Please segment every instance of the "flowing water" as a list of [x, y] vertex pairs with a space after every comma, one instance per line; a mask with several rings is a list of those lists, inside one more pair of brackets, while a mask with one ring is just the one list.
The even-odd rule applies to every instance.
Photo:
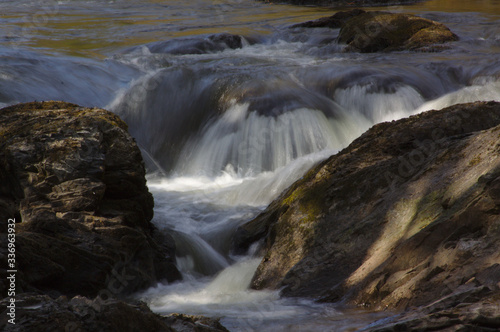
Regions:
[[176, 312], [221, 317], [221, 322], [232, 331], [347, 331], [366, 328], [370, 323], [387, 315], [341, 309], [335, 305], [317, 304], [313, 300], [280, 298], [279, 291], [253, 291], [248, 286], [260, 260], [254, 256], [255, 246], [242, 256], [231, 254], [231, 237], [237, 227], [255, 216], [283, 191], [316, 163], [346, 146], [373, 124], [459, 103], [480, 100], [500, 100], [500, 0], [430, 1], [411, 6], [388, 8], [393, 11], [409, 12], [446, 23], [461, 39], [440, 53], [349, 54], [341, 52], [342, 47], [333, 43], [339, 30], [288, 28], [292, 24], [333, 14], [336, 9], [301, 7], [243, 0], [147, 1], [143, 0], [105, 1], [76, 0], [56, 1], [19, 0], [15, 2], [1, 1], [2, 31], [0, 38], [0, 106], [24, 101], [58, 99], [89, 106], [105, 107], [117, 113], [126, 121], [143, 152], [148, 171], [148, 185], [155, 198], [155, 225], [176, 238], [177, 264], [183, 275], [183, 281], [169, 285], [158, 285], [137, 296], [148, 302], [153, 310], [160, 313]]

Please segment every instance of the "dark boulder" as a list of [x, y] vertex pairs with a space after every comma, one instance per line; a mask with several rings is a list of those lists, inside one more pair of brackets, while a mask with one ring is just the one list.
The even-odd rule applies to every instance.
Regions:
[[384, 51], [419, 50], [429, 50], [424, 48], [437, 44], [458, 40], [457, 36], [442, 24], [434, 21], [409, 14], [398, 14], [386, 12], [365, 12], [355, 16], [346, 21], [342, 26], [338, 39], [339, 43], [347, 45], [345, 51], [363, 52], [364, 53]]
[[377, 11], [368, 12], [360, 9], [354, 9], [349, 11], [342, 11], [328, 17], [293, 25], [291, 28], [341, 28], [336, 42], [346, 45], [343, 52], [360, 52], [365, 53], [409, 50], [418, 51], [438, 51], [444, 49], [444, 45], [435, 45], [458, 40], [458, 36], [453, 33], [447, 27], [440, 23], [409, 14], [393, 13]]
[[[0, 222], [5, 233], [8, 218], [15, 218], [16, 246], [17, 291], [39, 291], [55, 294], [95, 296], [101, 293], [118, 296], [146, 288], [161, 280], [172, 281], [179, 279], [180, 275], [174, 264], [174, 246], [171, 237], [159, 233], [150, 221], [153, 215], [153, 199], [146, 186], [144, 166], [140, 152], [133, 138], [128, 134], [126, 124], [110, 112], [100, 109], [83, 108], [73, 104], [58, 102], [33, 102], [0, 109]], [[6, 267], [6, 252], [1, 253], [2, 268]]]

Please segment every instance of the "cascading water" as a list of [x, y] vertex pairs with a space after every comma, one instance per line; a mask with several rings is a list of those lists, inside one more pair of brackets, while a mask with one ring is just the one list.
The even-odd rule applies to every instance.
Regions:
[[[278, 195], [317, 163], [345, 147], [373, 124], [459, 103], [480, 100], [500, 100], [500, 48], [498, 15], [419, 12], [418, 6], [407, 8], [447, 24], [462, 39], [441, 53], [350, 54], [341, 52], [341, 47], [332, 42], [339, 30], [287, 28], [290, 24], [330, 14], [318, 9], [269, 5], [252, 1], [197, 1], [199, 12], [194, 24], [183, 2], [131, 1], [129, 7], [113, 2], [107, 3], [109, 15], [121, 19], [124, 11], [146, 18], [161, 16], [165, 26], [155, 22], [105, 27], [101, 32], [108, 43], [120, 39], [116, 49], [101, 48], [106, 60], [42, 55], [20, 46], [21, 40], [13, 47], [5, 40], [6, 49], [0, 52], [0, 103], [6, 104], [37, 99], [61, 99], [90, 106], [107, 107], [122, 117], [141, 148], [148, 170], [148, 185], [155, 198], [155, 225], [175, 238], [177, 249], [177, 264], [185, 280], [171, 285], [158, 285], [139, 295], [158, 313], [178, 312], [222, 317], [222, 323], [232, 331], [285, 331], [350, 330], [364, 327], [379, 316], [366, 313], [344, 314], [334, 307], [304, 299], [282, 299], [277, 291], [254, 291], [247, 288], [260, 261], [254, 255], [258, 242], [245, 256], [235, 256], [231, 250], [231, 239], [237, 227], [255, 216]], [[101, 16], [89, 1], [60, 2], [58, 20], [75, 20], [67, 12], [78, 2], [81, 15]], [[44, 44], [43, 31], [25, 36], [36, 45]], [[125, 36], [135, 36], [139, 41], [125, 42]], [[237, 35], [218, 35], [225, 30]], [[12, 18], [9, 24], [16, 27], [16, 19]], [[28, 9], [32, 1], [22, 1]], [[242, 28], [242, 17], [248, 27]], [[263, 11], [271, 12], [262, 19]]]
[[[214, 55], [202, 55], [203, 63], [194, 62], [188, 77], [198, 77], [196, 90], [188, 83], [189, 99], [184, 102], [188, 110], [193, 105], [202, 105], [195, 114], [205, 120], [191, 127], [172, 143], [180, 143], [175, 149], [157, 150], [153, 157], [162, 160], [162, 153], [175, 153], [176, 164], [165, 163], [163, 167], [168, 176], [152, 175], [148, 183], [157, 201], [155, 223], [175, 236], [178, 253], [177, 262], [185, 278], [180, 284], [157, 286], [141, 296], [158, 312], [179, 312], [222, 316], [224, 325], [235, 331], [300, 330], [301, 326], [313, 331], [334, 324], [340, 331], [347, 318], [328, 305], [319, 305], [304, 299], [282, 299], [276, 291], [251, 291], [248, 286], [260, 259], [252, 258], [252, 250], [243, 257], [231, 255], [231, 237], [238, 226], [249, 220], [316, 163], [346, 146], [374, 123], [395, 119], [433, 108], [440, 108], [460, 102], [500, 98], [499, 79], [465, 72], [455, 76], [455, 66], [421, 64], [421, 70], [406, 67], [385, 65], [381, 68], [349, 69], [338, 59], [309, 62], [306, 71], [300, 62], [305, 60], [290, 58], [290, 53], [274, 49], [268, 50], [270, 58], [283, 64], [268, 74], [269, 57], [264, 60], [253, 52], [262, 46], [247, 45], [247, 52], [230, 50]], [[164, 113], [184, 121], [185, 113], [169, 112], [169, 105], [148, 110], [158, 115]], [[165, 144], [169, 134], [153, 129]], [[182, 94], [170, 91], [171, 85], [167, 91], [153, 89], [153, 93]], [[253, 73], [246, 72], [246, 63], [252, 63]], [[115, 110], [120, 114], [122, 101], [117, 101]], [[153, 128], [157, 128], [165, 118], [154, 121]], [[163, 55], [171, 62], [179, 61], [171, 55]], [[367, 323], [361, 319], [357, 328]], [[139, 107], [142, 112], [149, 112], [145, 107]], [[189, 61], [197, 61], [190, 54]], [[216, 71], [208, 70], [219, 65]], [[241, 72], [234, 68], [237, 63]], [[349, 328], [356, 327], [351, 321]]]
[[329, 120], [321, 111], [302, 108], [287, 112], [275, 117], [260, 115], [256, 111], [249, 112], [249, 104], [234, 104], [218, 119], [206, 127], [199, 140], [195, 140], [185, 147], [176, 168], [178, 173], [193, 174], [201, 173], [211, 175], [216, 175], [222, 170], [229, 168], [235, 168], [238, 175], [255, 175], [267, 171], [273, 171], [288, 164], [297, 158], [328, 149], [341, 146], [356, 130], [354, 123], [350, 124], [348, 118], [339, 121]]

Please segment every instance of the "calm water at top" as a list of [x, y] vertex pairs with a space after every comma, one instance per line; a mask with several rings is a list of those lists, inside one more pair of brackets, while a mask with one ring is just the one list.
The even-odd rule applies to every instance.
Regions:
[[[260, 1], [248, 0], [195, 0], [191, 1], [153, 0], [96, 1], [82, 0], [61, 1], [41, 0], [37, 1], [29, 0], [7, 1], [0, 1], [3, 36], [0, 40], [3, 45], [9, 46], [30, 47], [46, 53], [61, 53], [91, 57], [104, 57], [121, 48], [176, 37], [219, 32], [226, 32], [250, 36], [256, 34], [268, 34], [280, 27], [329, 15], [339, 10], [325, 7], [304, 7], [281, 4], [271, 4]], [[500, 0], [432, 0], [405, 7], [394, 6], [387, 9], [394, 11], [418, 12], [478, 12], [482, 16], [496, 20], [500, 14]]]

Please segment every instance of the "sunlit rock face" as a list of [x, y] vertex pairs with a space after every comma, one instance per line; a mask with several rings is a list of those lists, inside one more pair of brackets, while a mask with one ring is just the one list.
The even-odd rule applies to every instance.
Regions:
[[433, 45], [458, 40], [458, 37], [444, 25], [434, 21], [409, 14], [382, 12], [366, 12], [355, 16], [348, 20], [343, 24], [339, 35], [338, 42], [344, 44], [348, 44], [344, 51], [354, 51], [367, 53], [381, 51], [392, 51], [411, 50], [434, 51], [439, 48], [427, 48]]
[[260, 215], [239, 229], [234, 244], [239, 250], [264, 237], [263, 258], [252, 283], [255, 288], [283, 288], [283, 295], [320, 297], [326, 301], [347, 300], [351, 303], [378, 308], [402, 308], [427, 304], [451, 295], [458, 290], [462, 294], [474, 294], [483, 300], [499, 294], [500, 232], [500, 140], [500, 102], [479, 102], [452, 106], [442, 110], [426, 112], [409, 118], [376, 125], [343, 150], [315, 167], [287, 190]]
[[409, 50], [418, 51], [438, 51], [446, 48], [443, 43], [455, 41], [459, 39], [450, 29], [441, 23], [410, 14], [396, 13], [381, 11], [372, 11], [368, 12], [360, 9], [355, 9], [348, 11], [341, 11], [331, 16], [294, 25], [290, 28], [341, 28], [337, 39], [338, 43], [344, 45], [343, 52], [360, 52], [365, 53]]

